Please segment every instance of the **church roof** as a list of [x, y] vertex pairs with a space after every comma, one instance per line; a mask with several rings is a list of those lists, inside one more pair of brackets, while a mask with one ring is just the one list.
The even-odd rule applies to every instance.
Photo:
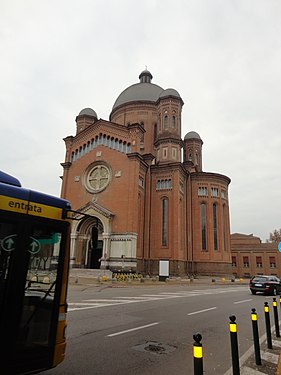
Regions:
[[194, 131], [191, 131], [189, 132], [185, 135], [184, 140], [193, 139], [197, 139], [201, 140], [201, 138], [199, 134], [198, 133]]
[[97, 113], [91, 108], [85, 108], [80, 111], [78, 116], [84, 116], [82, 115], [91, 116], [97, 118]]
[[159, 86], [155, 84], [151, 83], [153, 76], [148, 70], [144, 70], [139, 76], [140, 82], [132, 85], [127, 88], [119, 95], [114, 104], [112, 110], [116, 109], [120, 105], [136, 101], [156, 102], [161, 97], [170, 96], [175, 96], [180, 98], [179, 93], [175, 90], [170, 88], [166, 90]]

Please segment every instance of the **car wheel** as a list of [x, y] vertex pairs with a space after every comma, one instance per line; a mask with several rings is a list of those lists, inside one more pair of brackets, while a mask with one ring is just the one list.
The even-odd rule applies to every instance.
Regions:
[[251, 290], [251, 292], [254, 296], [256, 293], [256, 291]]

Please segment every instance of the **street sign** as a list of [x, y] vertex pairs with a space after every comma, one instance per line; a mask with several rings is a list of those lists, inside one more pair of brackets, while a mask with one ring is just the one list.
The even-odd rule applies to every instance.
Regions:
[[15, 234], [8, 236], [2, 239], [1, 243], [1, 247], [6, 251], [9, 252], [13, 251], [15, 248], [16, 241], [17, 235]]

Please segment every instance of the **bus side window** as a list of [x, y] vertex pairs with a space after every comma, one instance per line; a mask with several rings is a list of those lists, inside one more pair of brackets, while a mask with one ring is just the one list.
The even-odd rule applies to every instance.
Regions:
[[3, 301], [3, 297], [5, 293], [6, 281], [8, 278], [11, 265], [11, 261], [14, 253], [17, 238], [15, 225], [11, 223], [5, 222], [0, 221], [0, 307]]
[[52, 322], [52, 314], [54, 303], [54, 296], [58, 274], [58, 262], [61, 249], [61, 234], [48, 228], [38, 226], [32, 229], [26, 251], [29, 259], [26, 277], [26, 287], [25, 291], [23, 311], [20, 324], [20, 334], [18, 338], [18, 345], [26, 347], [33, 348], [50, 345], [50, 333]]

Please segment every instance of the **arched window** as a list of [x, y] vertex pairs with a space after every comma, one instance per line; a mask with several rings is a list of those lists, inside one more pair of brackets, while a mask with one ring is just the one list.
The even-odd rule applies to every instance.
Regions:
[[200, 206], [200, 210], [201, 228], [201, 236], [202, 246], [202, 250], [207, 250], [206, 235], [206, 204], [204, 203], [203, 202]]
[[214, 250], [218, 250], [218, 244], [217, 221], [217, 205], [215, 204], [213, 204], [213, 232], [214, 246]]
[[110, 147], [110, 136], [107, 136], [107, 144], [106, 142], [107, 147]]
[[226, 211], [225, 204], [223, 204], [222, 220], [223, 236], [224, 251], [228, 250], [227, 249], [226, 242]]
[[162, 201], [162, 246], [167, 246], [167, 236], [168, 218], [168, 200], [167, 198], [163, 198]]
[[169, 112], [165, 111], [164, 118], [164, 130], [168, 130], [168, 113]]
[[130, 153], [131, 151], [131, 143], [129, 143], [128, 142], [127, 147], [126, 153]]
[[154, 124], [154, 143], [157, 139], [157, 124]]
[[175, 129], [176, 127], [176, 117], [174, 114], [172, 117], [172, 128]]
[[199, 157], [197, 152], [195, 156], [196, 158], [196, 165], [199, 165]]

